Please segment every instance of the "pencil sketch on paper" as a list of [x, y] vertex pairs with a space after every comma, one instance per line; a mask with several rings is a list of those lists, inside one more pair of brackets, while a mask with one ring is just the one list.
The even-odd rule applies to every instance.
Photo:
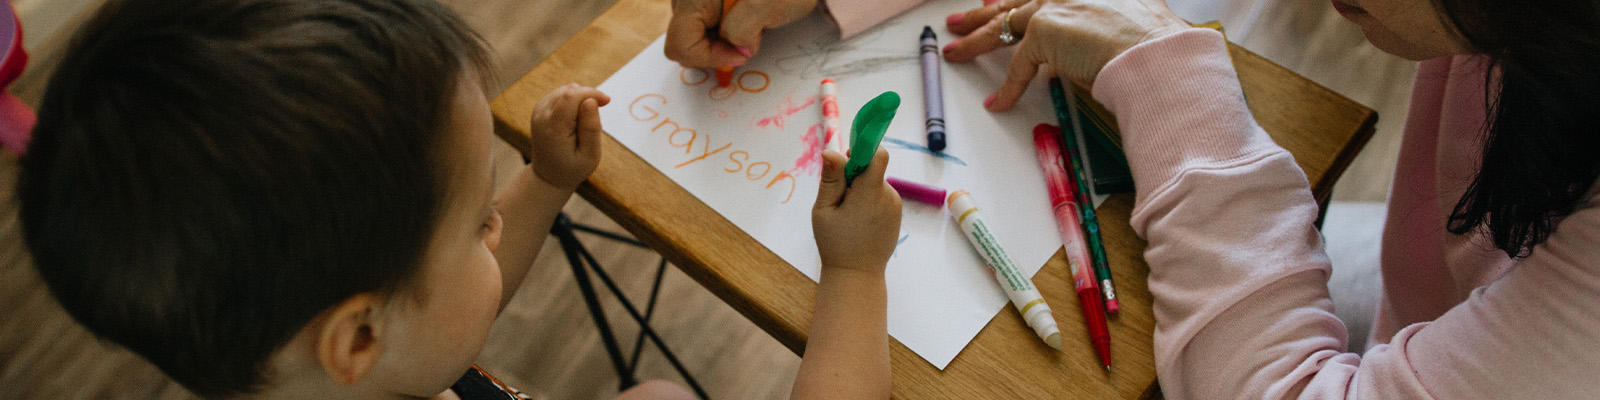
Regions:
[[821, 35], [814, 37], [809, 41], [796, 44], [792, 52], [776, 58], [777, 71], [787, 76], [795, 76], [808, 79], [830, 78], [838, 80], [895, 69], [913, 70], [919, 68], [919, 57], [918, 53], [871, 48], [863, 44], [883, 44], [883, 29], [873, 29], [847, 41], [840, 41], [835, 36]]

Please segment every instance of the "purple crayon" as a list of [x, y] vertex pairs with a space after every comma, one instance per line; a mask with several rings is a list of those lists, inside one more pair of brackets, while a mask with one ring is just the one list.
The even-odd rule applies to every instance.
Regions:
[[946, 147], [945, 132], [945, 122], [943, 117], [942, 98], [942, 86], [939, 59], [940, 53], [936, 36], [930, 26], [925, 26], [920, 38], [921, 51], [921, 62], [924, 91], [924, 100], [926, 116], [927, 148], [940, 153]]

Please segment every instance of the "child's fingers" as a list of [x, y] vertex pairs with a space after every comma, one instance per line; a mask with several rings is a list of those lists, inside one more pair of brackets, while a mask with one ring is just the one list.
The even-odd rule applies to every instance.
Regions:
[[573, 103], [577, 103], [584, 99], [593, 98], [598, 100], [602, 100], [602, 104], [609, 103], [610, 99], [608, 95], [595, 88], [578, 85], [575, 83], [570, 85], [571, 87], [567, 93], [567, 95], [575, 99]]
[[843, 165], [845, 161], [844, 156], [830, 149], [822, 152], [822, 168], [817, 200], [814, 206], [816, 210], [837, 206], [846, 189], [844, 180]]
[[550, 127], [544, 131], [559, 135], [565, 135], [573, 129], [575, 125], [576, 115], [581, 99], [574, 96], [574, 92], [581, 87], [574, 84], [569, 84], [555, 90], [546, 96], [547, 103], [540, 105], [548, 112], [543, 115], [549, 119], [542, 121], [535, 120], [534, 124], [543, 124]]
[[886, 149], [879, 147], [872, 160], [862, 174], [856, 177], [855, 183], [860, 183], [863, 185], [852, 185], [852, 187], [866, 187], [875, 188], [885, 182], [886, 170], [889, 159], [889, 154]]
[[578, 116], [577, 143], [577, 149], [579, 153], [591, 159], [598, 159], [600, 152], [600, 135], [602, 127], [598, 110], [600, 105], [597, 99], [591, 98], [584, 100], [580, 106], [581, 110]]
[[576, 118], [580, 107], [583, 102], [588, 99], [595, 99], [604, 103], [609, 103], [610, 99], [609, 96], [594, 88], [582, 86], [573, 83], [561, 88], [557, 94], [558, 98], [556, 102], [558, 106], [557, 111], [559, 111], [556, 117], [567, 119]]

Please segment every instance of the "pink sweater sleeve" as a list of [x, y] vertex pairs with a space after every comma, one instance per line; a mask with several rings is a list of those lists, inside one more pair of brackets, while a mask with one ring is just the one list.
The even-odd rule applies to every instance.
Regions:
[[1600, 365], [1600, 322], [1588, 307], [1600, 294], [1600, 252], [1600, 209], [1592, 202], [1569, 217], [1548, 241], [1499, 281], [1480, 289], [1436, 321], [1404, 327], [1387, 345], [1377, 345], [1362, 355], [1346, 352], [1346, 329], [1333, 313], [1326, 285], [1331, 266], [1313, 224], [1317, 211], [1305, 177], [1289, 153], [1276, 145], [1251, 117], [1220, 33], [1195, 28], [1136, 46], [1108, 64], [1098, 77], [1092, 93], [1117, 116], [1138, 189], [1131, 225], [1148, 241], [1149, 287], [1154, 296], [1156, 365], [1164, 394], [1173, 399], [1299, 398], [1580, 398], [1592, 395], [1597, 384], [1591, 376]]

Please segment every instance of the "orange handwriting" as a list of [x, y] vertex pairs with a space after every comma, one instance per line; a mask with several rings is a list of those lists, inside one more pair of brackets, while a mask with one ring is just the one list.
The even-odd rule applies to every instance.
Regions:
[[[730, 142], [714, 146], [712, 136], [684, 126], [662, 113], [659, 109], [667, 104], [667, 98], [659, 94], [648, 93], [638, 97], [629, 104], [628, 112], [631, 117], [640, 122], [657, 122], [650, 129], [651, 138], [660, 138], [670, 147], [684, 149], [684, 155], [691, 157], [674, 166], [674, 169], [684, 168], [709, 159], [713, 156], [732, 149], [736, 143]], [[774, 175], [772, 163], [765, 161], [751, 161], [751, 154], [744, 150], [732, 150], [727, 153], [728, 165], [720, 169], [731, 176], [741, 176], [748, 181], [754, 182], [765, 181], [764, 189], [770, 189], [782, 182], [787, 181], [789, 185], [786, 197], [780, 204], [786, 204], [791, 200], [797, 185], [796, 178], [787, 170], [779, 170]], [[771, 179], [767, 181], [767, 175], [772, 175]]]

